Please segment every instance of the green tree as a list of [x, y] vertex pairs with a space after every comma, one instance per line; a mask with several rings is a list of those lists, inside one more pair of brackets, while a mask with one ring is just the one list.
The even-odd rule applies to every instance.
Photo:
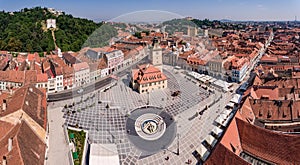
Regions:
[[12, 39], [11, 37], [7, 45], [6, 49], [13, 51], [17, 51], [21, 49], [22, 45], [22, 44], [20, 40], [15, 38], [16, 37], [12, 37]]

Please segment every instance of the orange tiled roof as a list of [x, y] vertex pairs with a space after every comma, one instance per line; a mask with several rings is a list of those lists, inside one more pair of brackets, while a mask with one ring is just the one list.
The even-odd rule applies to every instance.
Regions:
[[279, 97], [279, 92], [278, 88], [274, 87], [261, 87], [257, 88], [252, 88], [251, 90], [251, 94], [250, 94], [252, 98], [257, 99], [261, 99], [263, 97], [265, 98], [268, 97], [270, 101], [271, 100], [277, 100]]
[[[42, 165], [44, 164], [46, 147], [45, 143], [42, 141], [40, 139], [33, 131], [25, 121], [23, 121], [14, 126], [13, 127], [9, 126], [11, 128], [3, 132], [0, 133], [4, 135], [4, 137], [0, 139], [0, 156], [1, 154], [0, 161], [2, 162], [5, 155], [8, 164], [29, 164]], [[12, 149], [9, 153], [8, 151], [8, 140], [9, 138], [13, 138], [12, 145]], [[3, 122], [0, 123], [3, 124]]]
[[48, 82], [48, 77], [46, 73], [39, 73], [41, 74], [37, 74], [37, 80], [38, 84], [40, 82]]
[[261, 62], [265, 62], [263, 61], [270, 62], [268, 61], [273, 62], [277, 62], [278, 60], [276, 56], [266, 55], [265, 55], [261, 58]]
[[25, 72], [25, 76], [24, 83], [25, 85], [29, 84], [36, 83], [37, 77], [37, 72], [34, 70], [26, 70]]
[[46, 124], [47, 116], [46, 109], [47, 111], [46, 91], [35, 88], [34, 85], [27, 85], [25, 86], [20, 88], [15, 91], [11, 97], [7, 98], [7, 110], [1, 113], [0, 114], [1, 117], [15, 112], [22, 109], [22, 110], [26, 113], [37, 123], [46, 130]]
[[278, 164], [300, 164], [300, 158], [299, 160], [300, 154], [299, 150], [300, 144], [300, 140], [299, 136], [295, 135], [290, 135], [267, 130], [250, 124], [246, 122], [236, 118], [236, 122], [243, 151], [244, 151], [261, 159]]
[[247, 162], [235, 154], [227, 148], [222, 144], [218, 144], [214, 150], [211, 154], [210, 156], [204, 164], [207, 165], [217, 165], [221, 164], [228, 165], [235, 165], [233, 164], [240, 165], [249, 165], [251, 164]]
[[76, 72], [82, 69], [88, 69], [89, 67], [89, 65], [85, 62], [80, 62], [82, 63], [77, 63], [73, 65], [74, 71]]
[[139, 65], [137, 70], [133, 70], [133, 78], [135, 81], [136, 79], [139, 84], [146, 84], [148, 83], [162, 81], [167, 79], [167, 78], [160, 70], [156, 68], [152, 65], [148, 64], [142, 64], [144, 65]]

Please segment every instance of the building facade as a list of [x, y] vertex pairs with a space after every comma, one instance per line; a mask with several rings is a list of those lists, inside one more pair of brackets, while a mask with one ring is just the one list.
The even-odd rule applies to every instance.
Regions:
[[138, 66], [138, 69], [136, 69], [132, 70], [132, 72], [131, 85], [133, 89], [138, 91], [140, 93], [147, 93], [156, 90], [158, 90], [167, 88], [167, 77], [157, 68], [152, 65], [148, 64], [146, 64]]
[[120, 50], [113, 50], [115, 51], [108, 52], [104, 54], [104, 58], [108, 68], [109, 68], [109, 74], [110, 74], [121, 68], [123, 66], [124, 56], [123, 52]]
[[161, 69], [163, 63], [162, 54], [162, 49], [159, 44], [158, 40], [154, 39], [153, 44], [153, 45], [150, 49], [150, 54], [149, 59], [151, 60], [151, 64], [155, 67], [159, 68], [161, 71], [162, 67]]
[[75, 74], [75, 84], [74, 82], [75, 87], [79, 87], [85, 84], [88, 84], [90, 81], [90, 70], [89, 66], [86, 62], [82, 62], [82, 63], [75, 64], [73, 65]]

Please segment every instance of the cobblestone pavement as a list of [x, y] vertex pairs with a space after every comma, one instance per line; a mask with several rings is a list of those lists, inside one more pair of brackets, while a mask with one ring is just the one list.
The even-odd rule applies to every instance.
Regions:
[[62, 108], [52, 108], [50, 105], [48, 108], [48, 112], [49, 132], [49, 146], [47, 156], [46, 165], [58, 164], [65, 165], [69, 165], [70, 163], [68, 157], [69, 146], [68, 145], [65, 139], [65, 135], [64, 134], [62, 125], [64, 124], [63, 114], [61, 111]]
[[[97, 91], [89, 95], [77, 98], [68, 103], [67, 107], [63, 109], [65, 121], [67, 125], [84, 129], [89, 131], [89, 141], [92, 143], [113, 143], [117, 146], [120, 160], [122, 164], [184, 164], [188, 159], [192, 160], [193, 164], [197, 162], [196, 158], [191, 153], [200, 145], [203, 140], [211, 131], [213, 127], [213, 121], [221, 112], [220, 107], [224, 107], [226, 102], [230, 100], [230, 94], [222, 94], [222, 99], [218, 102], [214, 101], [221, 96], [221, 92], [213, 94], [201, 88], [197, 82], [186, 78], [182, 71], [172, 69], [164, 65], [164, 72], [168, 78], [168, 88], [163, 90], [150, 92], [150, 95], [146, 94], [140, 94], [128, 87], [130, 78], [126, 75], [120, 78], [116, 84], [109, 89], [101, 92]], [[168, 148], [151, 155], [143, 156], [141, 151], [129, 141], [126, 129], [126, 120], [132, 111], [147, 104], [149, 98], [149, 105], [159, 107], [172, 116], [175, 120], [177, 127], [176, 137]], [[207, 109], [202, 116], [198, 112], [213, 102], [217, 102]], [[170, 95], [175, 91], [181, 91], [180, 96], [173, 97]], [[178, 143], [179, 145], [179, 156], [178, 153]], [[169, 160], [164, 159], [168, 156]], [[61, 105], [64, 103], [58, 103]]]

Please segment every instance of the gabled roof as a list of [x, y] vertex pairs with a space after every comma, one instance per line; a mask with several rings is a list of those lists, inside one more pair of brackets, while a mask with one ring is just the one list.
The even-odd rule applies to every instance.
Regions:
[[82, 70], [89, 69], [89, 67], [88, 63], [84, 62], [75, 64], [74, 65], [73, 67], [75, 72]]
[[217, 165], [221, 164], [228, 165], [234, 164], [241, 165], [250, 165], [249, 163], [243, 160], [243, 159], [236, 155], [232, 152], [227, 149], [224, 145], [220, 144], [219, 143], [211, 155], [205, 163], [205, 165]]
[[167, 78], [160, 70], [156, 68], [152, 65], [148, 64], [142, 64], [144, 65], [139, 65], [137, 69], [132, 70], [133, 75], [133, 80], [137, 80], [137, 83], [142, 84], [144, 84], [154, 82], [162, 81], [167, 79]]
[[[22, 122], [15, 125], [16, 126], [11, 127], [4, 132], [3, 131], [4, 135], [0, 140], [0, 160], [2, 163], [3, 159], [3, 156], [5, 156], [8, 164], [29, 165], [29, 164], [42, 165], [44, 164], [46, 146], [34, 132], [25, 121], [22, 121]], [[12, 137], [12, 150], [8, 152], [8, 139]], [[2, 125], [3, 123], [4, 122], [0, 122]]]
[[46, 84], [48, 81], [48, 75], [45, 73], [41, 73], [36, 75], [37, 77], [37, 83], [45, 82]]
[[77, 59], [77, 58], [73, 56], [69, 53], [63, 53], [63, 57], [67, 62], [71, 64], [75, 64], [81, 62], [81, 61]]
[[14, 92], [12, 96], [6, 99], [7, 103], [7, 108], [4, 112], [0, 113], [1, 118], [2, 117], [15, 112], [19, 110], [22, 110], [28, 115], [37, 123], [43, 128], [46, 129], [46, 122], [47, 118], [46, 113], [47, 106], [46, 95], [46, 91], [44, 90], [40, 90], [34, 87], [34, 85], [27, 85], [23, 87], [18, 89]]
[[261, 159], [278, 164], [300, 164], [300, 154], [299, 150], [300, 144], [300, 140], [299, 136], [295, 135], [291, 135], [279, 133], [255, 126], [248, 123], [239, 119], [236, 119], [237, 126], [242, 147], [243, 151], [255, 156]]

